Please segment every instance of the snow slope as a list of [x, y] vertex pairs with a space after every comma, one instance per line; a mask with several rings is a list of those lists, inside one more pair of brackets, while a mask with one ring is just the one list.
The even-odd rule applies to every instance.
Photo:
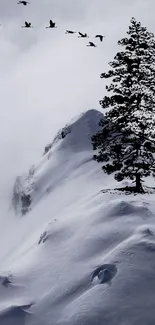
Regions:
[[[65, 135], [60, 131], [53, 142], [49, 146], [48, 150], [39, 163], [31, 167], [29, 172], [16, 180], [13, 192], [13, 208], [5, 213], [0, 215], [0, 324], [5, 325], [124, 325], [155, 325], [155, 277], [154, 273], [155, 265], [155, 210], [154, 195], [122, 195], [106, 193], [103, 194], [101, 190], [105, 188], [113, 188], [116, 184], [111, 176], [104, 175], [99, 164], [92, 160], [91, 136], [97, 131], [99, 119], [103, 116], [99, 111], [91, 110], [81, 116], [65, 128]], [[26, 198], [23, 209], [22, 197]]]

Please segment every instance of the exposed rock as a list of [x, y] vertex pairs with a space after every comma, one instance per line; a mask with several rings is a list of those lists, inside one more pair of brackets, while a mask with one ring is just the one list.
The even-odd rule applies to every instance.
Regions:
[[31, 197], [30, 193], [26, 193], [25, 189], [22, 184], [22, 179], [19, 177], [17, 177], [17, 178], [14, 185], [13, 192], [13, 196], [12, 200], [13, 206], [16, 212], [17, 213], [21, 213], [23, 215], [28, 212], [29, 208], [31, 204]]
[[59, 131], [55, 137], [52, 143], [49, 144], [45, 146], [44, 153], [43, 155], [46, 155], [50, 150], [54, 144], [58, 142], [58, 140], [64, 139], [67, 135], [69, 133], [71, 133], [71, 130], [69, 126], [66, 126], [60, 130]]

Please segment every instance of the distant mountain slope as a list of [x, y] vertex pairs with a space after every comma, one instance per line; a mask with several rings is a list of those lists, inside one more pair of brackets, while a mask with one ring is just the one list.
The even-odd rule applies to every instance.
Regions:
[[93, 154], [92, 151], [91, 137], [99, 130], [99, 122], [103, 116], [98, 110], [89, 110], [75, 119], [58, 132], [52, 143], [45, 147], [44, 156], [39, 164], [31, 167], [28, 173], [22, 176], [17, 177], [14, 187], [13, 194], [13, 204], [16, 210], [25, 214], [29, 209], [31, 207], [43, 197], [46, 192], [50, 192], [54, 186], [56, 186], [68, 176], [74, 168], [92, 159]]

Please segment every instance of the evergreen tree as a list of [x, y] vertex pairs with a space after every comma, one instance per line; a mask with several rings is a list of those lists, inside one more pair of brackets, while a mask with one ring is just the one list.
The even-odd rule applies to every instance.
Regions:
[[106, 91], [111, 92], [111, 96], [105, 96], [100, 102], [103, 109], [108, 109], [105, 115], [105, 120], [100, 121], [101, 131], [92, 137], [93, 150], [98, 149], [98, 153], [93, 158], [99, 162], [104, 162], [103, 169], [107, 174], [115, 173], [115, 180], [120, 181], [126, 178], [136, 181], [136, 191], [139, 192], [143, 191], [142, 182], [142, 178], [151, 175], [155, 176], [155, 159], [153, 153], [155, 153], [155, 44], [154, 35], [148, 32], [146, 28], [141, 26], [141, 23], [132, 18], [126, 38], [124, 38], [117, 43], [124, 47], [124, 51], [117, 53], [113, 61], [109, 63], [112, 69], [107, 73], [102, 73], [100, 78], [112, 78], [111, 84], [106, 87]]

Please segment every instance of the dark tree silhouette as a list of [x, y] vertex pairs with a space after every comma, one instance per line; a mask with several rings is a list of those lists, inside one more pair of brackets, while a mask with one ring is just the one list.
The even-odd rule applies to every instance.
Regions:
[[135, 189], [137, 193], [143, 191], [142, 182], [142, 178], [152, 175], [155, 176], [155, 159], [153, 153], [155, 153], [155, 44], [154, 35], [148, 32], [146, 28], [141, 26], [141, 23], [132, 18], [126, 38], [124, 38], [117, 43], [124, 47], [124, 51], [117, 53], [113, 61], [109, 63], [112, 69], [107, 73], [102, 73], [100, 78], [112, 78], [111, 84], [106, 86], [106, 90], [112, 94], [111, 96], [105, 96], [100, 102], [102, 108], [107, 109], [105, 120], [100, 122], [101, 129], [97, 134], [92, 137], [93, 150], [99, 149], [94, 156], [94, 159], [99, 162], [103, 162], [103, 171], [109, 174], [114, 173], [115, 180], [120, 181], [126, 178], [136, 181], [136, 185]]

